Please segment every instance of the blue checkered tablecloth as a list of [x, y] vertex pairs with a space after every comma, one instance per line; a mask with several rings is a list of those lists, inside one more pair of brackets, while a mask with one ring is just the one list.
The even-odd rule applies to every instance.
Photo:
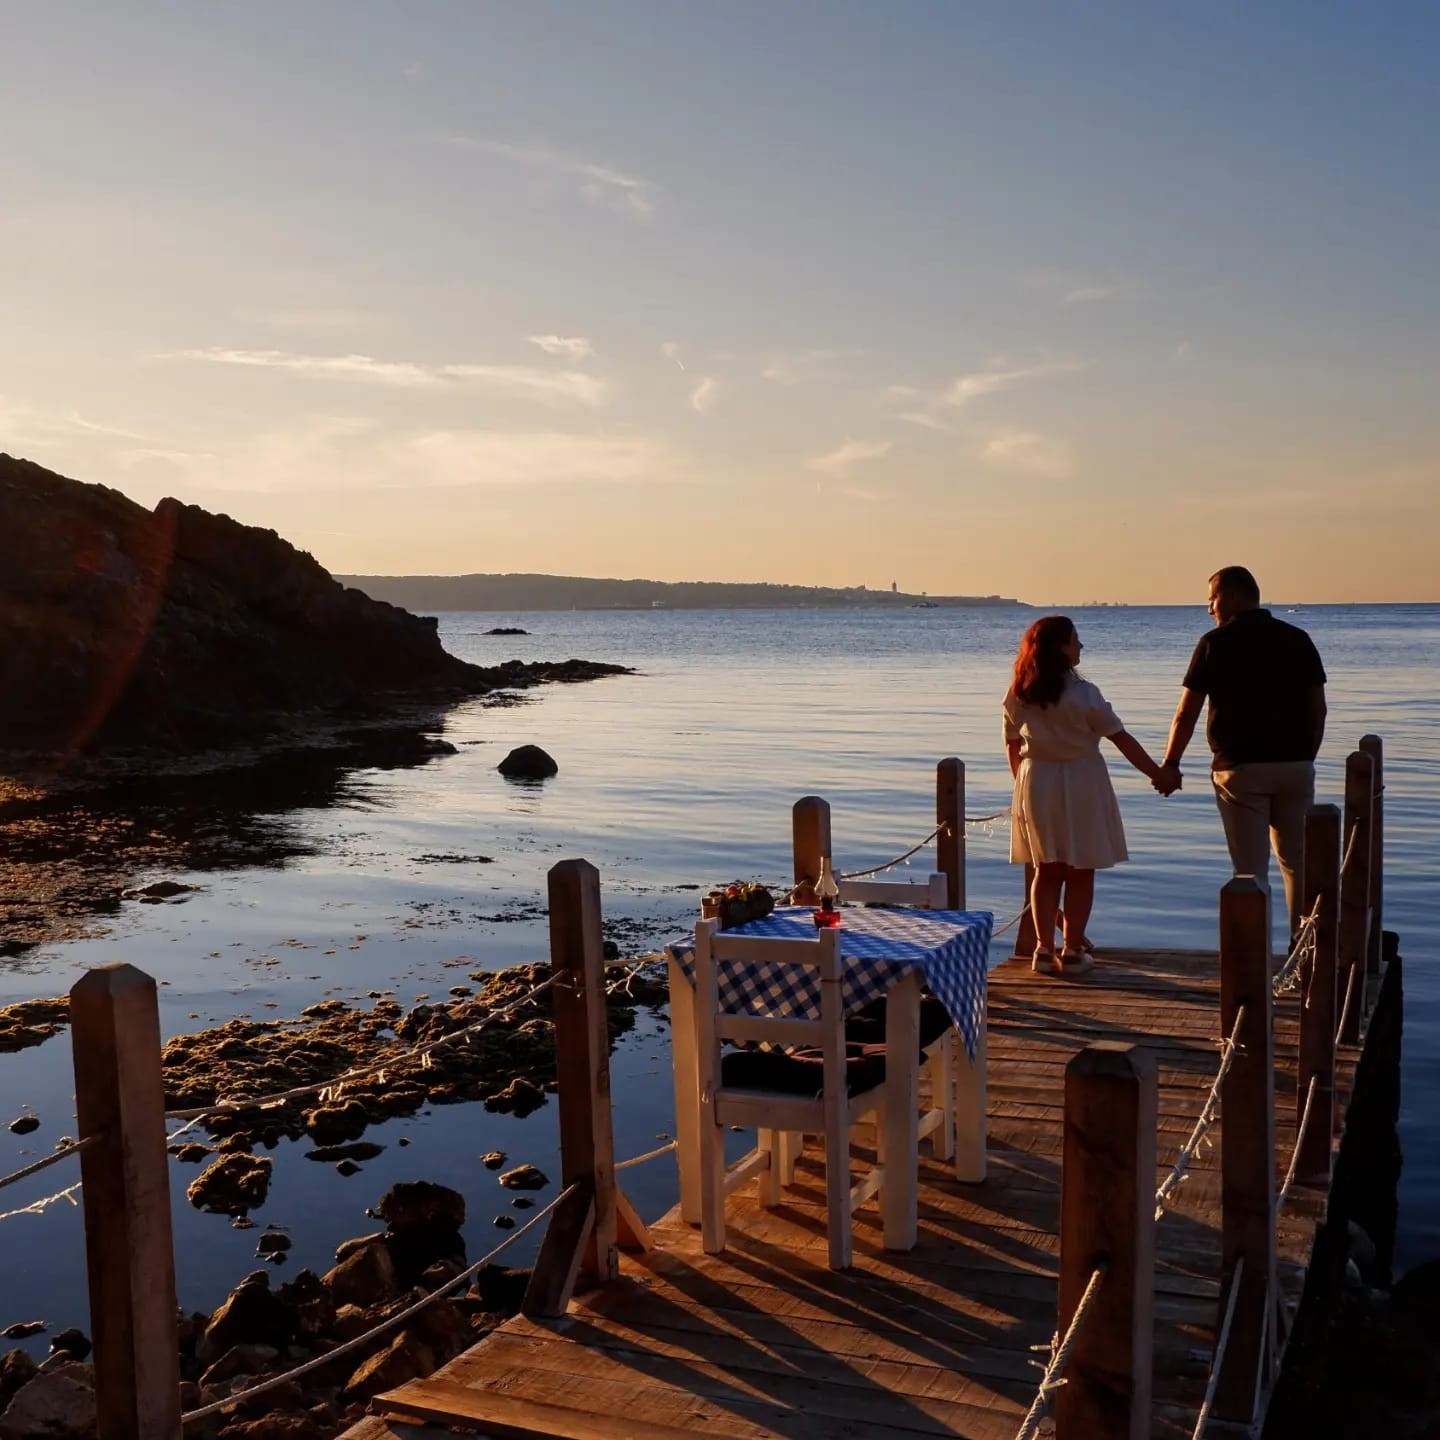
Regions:
[[[993, 913], [902, 908], [844, 908], [839, 933], [844, 976], [844, 1009], [850, 1015], [886, 993], [905, 971], [920, 968], [925, 985], [940, 1000], [959, 1029], [969, 1055], [973, 1058], [985, 1012], [988, 955], [993, 925]], [[805, 1019], [819, 1019], [819, 976], [802, 966], [723, 964], [718, 972], [721, 1001], [726, 1010]], [[782, 907], [766, 917], [725, 932], [732, 936], [814, 940], [816, 932], [810, 907]], [[664, 947], [694, 983], [694, 933]]]

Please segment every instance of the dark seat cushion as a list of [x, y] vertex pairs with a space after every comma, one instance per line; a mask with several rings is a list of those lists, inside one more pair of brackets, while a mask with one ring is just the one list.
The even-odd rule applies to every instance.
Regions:
[[[823, 1092], [823, 1056], [819, 1050], [757, 1050], [733, 1050], [721, 1057], [721, 1084], [726, 1089], [772, 1091], [815, 1099]], [[885, 1056], [882, 1048], [847, 1043], [846, 1093], [853, 1097], [883, 1084], [885, 1077]]]
[[[885, 1042], [886, 998], [882, 997], [846, 1019], [845, 1026], [847, 1043], [868, 1046], [883, 1046]], [[953, 1023], [947, 1010], [937, 998], [928, 994], [921, 997], [919, 1012], [920, 1051], [927, 1050], [941, 1039]]]

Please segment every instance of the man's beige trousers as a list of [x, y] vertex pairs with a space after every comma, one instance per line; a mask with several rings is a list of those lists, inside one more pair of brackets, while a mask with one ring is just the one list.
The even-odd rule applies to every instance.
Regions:
[[1268, 885], [1269, 857], [1272, 843], [1283, 878], [1291, 937], [1297, 929], [1302, 898], [1299, 891], [1303, 876], [1303, 851], [1306, 814], [1314, 798], [1314, 765], [1310, 762], [1263, 762], [1212, 772], [1212, 779], [1235, 875], [1252, 875]]

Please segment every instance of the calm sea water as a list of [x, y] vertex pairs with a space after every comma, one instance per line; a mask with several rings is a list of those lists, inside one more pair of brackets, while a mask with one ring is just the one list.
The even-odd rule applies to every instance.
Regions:
[[[612, 612], [444, 615], [440, 632], [451, 651], [477, 661], [582, 657], [634, 665], [635, 676], [542, 691], [515, 708], [459, 707], [444, 732], [460, 753], [418, 768], [359, 772], [342, 785], [337, 804], [271, 816], [269, 822], [315, 852], [281, 866], [184, 875], [204, 888], [185, 905], [125, 908], [103, 936], [0, 961], [0, 1002], [66, 990], [86, 965], [127, 959], [158, 977], [166, 1035], [237, 1016], [290, 1017], [319, 997], [393, 988], [402, 1001], [443, 992], [471, 971], [545, 957], [544, 923], [522, 907], [543, 904], [545, 870], [559, 857], [582, 855], [601, 868], [607, 915], [635, 919], [655, 940], [686, 927], [697, 903], [692, 887], [740, 877], [788, 878], [790, 804], [806, 792], [831, 800], [838, 868], [875, 864], [907, 848], [933, 828], [934, 761], [950, 753], [966, 759], [971, 814], [1002, 809], [1010, 795], [998, 711], [1016, 641], [1032, 612], [935, 610], [822, 612]], [[1440, 1121], [1440, 960], [1433, 943], [1440, 913], [1440, 699], [1435, 682], [1440, 606], [1277, 608], [1315, 637], [1329, 670], [1330, 725], [1318, 772], [1321, 798], [1340, 799], [1343, 758], [1367, 730], [1382, 734], [1386, 749], [1386, 925], [1399, 931], [1407, 966], [1400, 1267], [1440, 1254]], [[490, 1223], [509, 1201], [476, 1157], [496, 1147], [558, 1175], [553, 1105], [522, 1122], [463, 1105], [371, 1129], [387, 1151], [349, 1180], [281, 1145], [270, 1199], [256, 1219], [289, 1225], [297, 1242], [285, 1272], [329, 1265], [337, 1241], [372, 1228], [363, 1213], [394, 1179], [424, 1177], [454, 1185], [468, 1196], [470, 1253], [480, 1254], [500, 1236]], [[1112, 752], [1133, 863], [1101, 876], [1091, 934], [1101, 945], [1214, 946], [1218, 888], [1229, 875], [1201, 739], [1191, 755], [1184, 792], [1163, 801]], [[1208, 617], [1199, 607], [1075, 610], [1089, 674], [1152, 753], [1159, 754], [1187, 658]], [[2, 1222], [0, 1326], [21, 1318], [86, 1325], [79, 1212], [64, 1204]], [[23, 1141], [0, 1129], [0, 1173], [46, 1150], [73, 1128], [68, 1038], [0, 1059], [0, 1123], [30, 1104], [44, 1124]], [[195, 1169], [173, 1166], [179, 1287], [186, 1308], [210, 1308], [254, 1265], [255, 1235], [189, 1209], [182, 1194]], [[671, 1130], [667, 1038], [662, 1024], [647, 1019], [621, 1041], [613, 1061], [618, 1152], [637, 1153]], [[1007, 920], [1021, 904], [1019, 873], [1007, 865], [1005, 833], [970, 836], [970, 903]], [[559, 777], [536, 788], [505, 783], [493, 768], [509, 747], [539, 742], [559, 760]], [[648, 1215], [674, 1202], [674, 1167], [667, 1159], [629, 1173], [627, 1186]], [[68, 1183], [65, 1166], [0, 1193], [2, 1211]], [[487, 637], [495, 624], [523, 625], [528, 637]]]

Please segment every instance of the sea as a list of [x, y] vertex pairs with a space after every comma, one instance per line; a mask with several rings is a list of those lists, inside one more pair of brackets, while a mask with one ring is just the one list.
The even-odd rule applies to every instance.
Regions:
[[[321, 998], [438, 997], [473, 973], [546, 958], [545, 875], [558, 859], [582, 856], [600, 869], [605, 915], [626, 954], [644, 953], [690, 928], [701, 890], [738, 878], [789, 883], [791, 804], [809, 793], [831, 802], [837, 869], [864, 869], [901, 855], [933, 830], [935, 761], [954, 754], [966, 762], [968, 814], [1002, 812], [1011, 797], [999, 712], [1018, 638], [1038, 610], [1002, 607], [736, 611], [634, 611], [442, 614], [438, 628], [448, 650], [479, 664], [578, 657], [633, 666], [635, 674], [531, 691], [513, 706], [470, 701], [451, 710], [440, 733], [457, 749], [425, 763], [342, 770], [322, 786], [241, 783], [223, 811], [223, 824], [262, 830], [273, 840], [263, 864], [209, 859], [203, 870], [139, 870], [133, 883], [172, 879], [199, 888], [167, 904], [128, 903], [95, 921], [92, 935], [0, 959], [0, 1003], [64, 993], [88, 966], [126, 960], [156, 977], [165, 1036], [245, 1017], [290, 1018]], [[1385, 745], [1385, 925], [1399, 933], [1405, 984], [1401, 1187], [1396, 1271], [1440, 1256], [1440, 695], [1440, 606], [1295, 606], [1273, 608], [1312, 635], [1327, 665], [1330, 714], [1318, 771], [1319, 798], [1340, 801], [1344, 758], [1369, 731]], [[520, 1120], [463, 1104], [390, 1120], [366, 1133], [387, 1148], [348, 1179], [303, 1158], [304, 1145], [281, 1141], [269, 1199], [255, 1219], [287, 1228], [295, 1244], [276, 1281], [304, 1266], [324, 1272], [339, 1241], [375, 1228], [365, 1212], [394, 1180], [429, 1178], [466, 1195], [468, 1252], [476, 1258], [497, 1243], [510, 1197], [477, 1158], [494, 1149], [559, 1177], [554, 1104]], [[1099, 946], [1214, 947], [1227, 858], [1198, 736], [1179, 793], [1163, 800], [1114, 750], [1108, 753], [1133, 859], [1100, 877], [1090, 935]], [[1073, 608], [1086, 670], [1151, 754], [1160, 754], [1188, 658], [1210, 620], [1199, 606]], [[0, 1328], [23, 1319], [88, 1329], [81, 1212], [66, 1200], [0, 1219]], [[0, 1059], [0, 1175], [46, 1152], [74, 1126], [69, 1035]], [[256, 1236], [185, 1202], [197, 1167], [171, 1162], [177, 1281], [183, 1309], [208, 1310], [254, 1268]], [[645, 1012], [611, 1057], [617, 1155], [635, 1155], [661, 1145], [674, 1129], [665, 1015]], [[1021, 871], [1009, 865], [1004, 822], [969, 828], [969, 904], [1005, 922], [1022, 906]], [[626, 1171], [626, 1188], [645, 1217], [659, 1216], [677, 1197], [673, 1155]], [[495, 767], [512, 746], [539, 743], [557, 759], [559, 775], [540, 784], [505, 781]], [[46, 1199], [77, 1179], [72, 1161], [0, 1192], [0, 1213]], [[2, 1127], [24, 1110], [41, 1118], [40, 1130], [20, 1138]], [[527, 1235], [504, 1258], [526, 1264], [535, 1244]], [[498, 626], [523, 627], [525, 636], [489, 635]], [[930, 869], [924, 848], [909, 866]]]

